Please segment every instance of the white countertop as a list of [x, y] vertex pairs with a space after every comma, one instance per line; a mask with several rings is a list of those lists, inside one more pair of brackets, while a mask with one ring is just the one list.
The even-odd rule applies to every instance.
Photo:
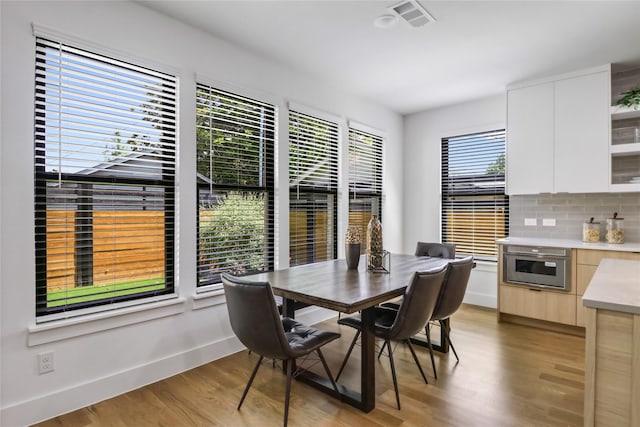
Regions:
[[582, 298], [584, 306], [589, 307], [636, 314], [640, 314], [640, 261], [607, 259], [603, 259], [597, 269]]
[[570, 248], [581, 249], [604, 250], [634, 252], [640, 252], [640, 243], [632, 242], [627, 242], [620, 244], [611, 244], [602, 242], [596, 243], [586, 243], [580, 240], [575, 239], [556, 239], [544, 238], [522, 237], [510, 237], [496, 240], [496, 244], [510, 244], [532, 246]]

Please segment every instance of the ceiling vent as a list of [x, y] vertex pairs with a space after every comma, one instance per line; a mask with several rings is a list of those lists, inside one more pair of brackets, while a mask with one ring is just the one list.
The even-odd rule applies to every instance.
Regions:
[[406, 0], [389, 8], [389, 10], [396, 14], [410, 25], [416, 28], [420, 27], [430, 22], [435, 22], [435, 18], [429, 14], [425, 8], [420, 5], [416, 0]]

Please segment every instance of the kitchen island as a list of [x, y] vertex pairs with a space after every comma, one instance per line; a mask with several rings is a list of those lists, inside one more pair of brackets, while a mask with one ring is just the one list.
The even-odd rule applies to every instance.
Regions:
[[602, 259], [582, 298], [585, 308], [586, 342], [584, 426], [640, 426], [640, 355], [640, 261], [609, 259]]

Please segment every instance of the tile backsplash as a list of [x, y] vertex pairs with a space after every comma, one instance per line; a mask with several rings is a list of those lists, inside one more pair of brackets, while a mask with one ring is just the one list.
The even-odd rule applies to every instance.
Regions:
[[[606, 225], [606, 219], [612, 217], [614, 212], [618, 212], [618, 217], [624, 219], [625, 242], [640, 243], [640, 192], [627, 193], [551, 194], [510, 196], [510, 236], [517, 237], [533, 237], [567, 239], [582, 239], [582, 232], [583, 222], [587, 221], [594, 216], [594, 221], [601, 222], [601, 235], [603, 239]], [[525, 219], [536, 219], [536, 226], [525, 226]], [[555, 220], [555, 226], [543, 226], [544, 219]]]

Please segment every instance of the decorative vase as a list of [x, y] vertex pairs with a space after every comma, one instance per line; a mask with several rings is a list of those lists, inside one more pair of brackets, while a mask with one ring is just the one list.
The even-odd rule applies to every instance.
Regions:
[[382, 229], [382, 225], [374, 214], [368, 224], [367, 231], [367, 239], [368, 261], [368, 269], [374, 270], [383, 268], [383, 256], [384, 252], [383, 248]]
[[346, 233], [345, 238], [345, 252], [347, 267], [348, 270], [357, 270], [360, 258], [361, 246], [361, 240], [360, 229], [355, 226], [349, 226]]
[[360, 258], [361, 245], [360, 243], [354, 244], [350, 244], [346, 243], [345, 246], [345, 252], [347, 267], [348, 270], [357, 270]]

